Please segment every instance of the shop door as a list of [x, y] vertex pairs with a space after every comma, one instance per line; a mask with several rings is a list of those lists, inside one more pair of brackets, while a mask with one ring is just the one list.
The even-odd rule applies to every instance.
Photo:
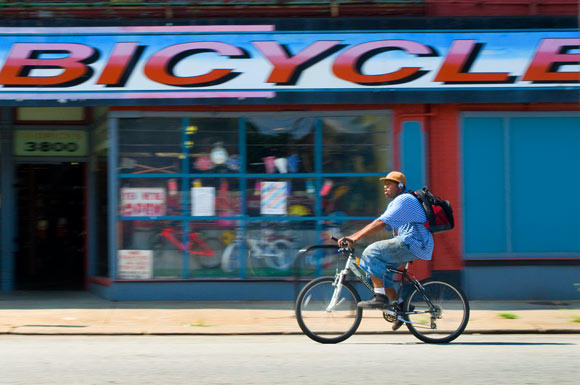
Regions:
[[85, 206], [85, 167], [83, 163], [17, 164], [17, 247], [15, 263], [16, 271], [16, 288], [20, 290], [79, 290], [84, 288], [85, 280], [85, 239], [86, 235]]

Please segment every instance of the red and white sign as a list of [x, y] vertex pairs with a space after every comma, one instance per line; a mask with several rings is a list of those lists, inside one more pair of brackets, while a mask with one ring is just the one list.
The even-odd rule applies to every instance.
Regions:
[[250, 26], [164, 27], [0, 28], [0, 101], [25, 100], [113, 99], [243, 98], [274, 98], [278, 93], [323, 91], [436, 90], [463, 89], [469, 90], [523, 88], [577, 88], [580, 82], [579, 53], [580, 42], [577, 29], [549, 30], [511, 30], [395, 31], [387, 30], [365, 31], [275, 31], [273, 25]]
[[151, 217], [164, 216], [166, 212], [166, 194], [164, 188], [121, 188], [121, 216], [130, 217], [136, 217], [149, 216]]
[[152, 268], [153, 255], [152, 250], [118, 250], [118, 277], [121, 279], [151, 279], [153, 271]]

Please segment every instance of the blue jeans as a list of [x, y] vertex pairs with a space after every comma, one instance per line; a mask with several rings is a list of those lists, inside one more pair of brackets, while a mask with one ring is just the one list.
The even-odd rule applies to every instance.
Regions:
[[360, 267], [370, 275], [383, 279], [384, 288], [393, 288], [393, 277], [394, 273], [387, 272], [387, 268], [398, 268], [408, 262], [418, 259], [420, 259], [410, 252], [409, 246], [405, 244], [398, 238], [394, 238], [386, 240], [378, 241], [371, 244], [363, 251], [360, 262]]

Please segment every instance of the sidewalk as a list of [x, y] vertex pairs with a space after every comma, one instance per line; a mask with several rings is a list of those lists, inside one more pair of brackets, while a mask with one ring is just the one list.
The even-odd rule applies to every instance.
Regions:
[[[210, 302], [112, 302], [95, 296], [87, 292], [18, 292], [14, 293], [0, 293], [0, 334], [31, 335], [252, 335], [303, 334], [296, 323], [292, 302]], [[471, 301], [471, 314], [466, 333], [580, 333], [580, 301]], [[380, 312], [366, 310], [358, 333], [392, 333], [390, 325], [384, 321]], [[409, 333], [404, 327], [395, 333]], [[508, 319], [509, 315], [514, 315], [516, 319]]]

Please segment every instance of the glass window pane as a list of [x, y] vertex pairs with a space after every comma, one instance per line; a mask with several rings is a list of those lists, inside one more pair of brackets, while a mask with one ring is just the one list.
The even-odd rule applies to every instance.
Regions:
[[[305, 246], [314, 244], [316, 238], [313, 221], [261, 221], [248, 223], [245, 237], [246, 259], [246, 276], [263, 277], [293, 276], [294, 263], [298, 250]], [[243, 255], [238, 253], [238, 259]]]
[[209, 277], [238, 276], [238, 272], [233, 269], [223, 268], [223, 256], [226, 249], [234, 240], [236, 235], [235, 230], [237, 222], [213, 221], [193, 221], [189, 223], [189, 238], [186, 245], [189, 255], [189, 277]]
[[392, 138], [391, 122], [389, 116], [359, 116], [355, 117], [322, 117], [323, 127], [323, 172], [382, 172], [391, 169], [392, 149], [391, 136]]
[[181, 140], [182, 124], [180, 118], [140, 118], [138, 119], [119, 119], [119, 156], [118, 169], [119, 173], [143, 174], [154, 173], [180, 173]]
[[309, 173], [314, 172], [314, 136], [315, 118], [248, 118], [247, 123], [247, 172], [252, 173]]
[[348, 178], [328, 178], [324, 180], [321, 190], [323, 215], [328, 216], [366, 216], [377, 217], [385, 211], [388, 201], [384, 195], [383, 184], [378, 177], [370, 177], [358, 178], [350, 177]]
[[[314, 216], [314, 210], [315, 198], [314, 181], [312, 178], [290, 178], [286, 179], [273, 180], [253, 179], [248, 179], [246, 196], [247, 206], [247, 215], [253, 217], [266, 215]], [[283, 201], [286, 198], [285, 206]], [[269, 182], [272, 189], [268, 186]]]
[[185, 215], [200, 216], [235, 216], [240, 215], [240, 202], [239, 179], [235, 178], [194, 178], [191, 183], [190, 197], [191, 211]]
[[[152, 259], [150, 266], [141, 265], [135, 268], [139, 270], [150, 268], [152, 272], [152, 276], [148, 277], [143, 277], [143, 279], [170, 278], [181, 278], [182, 255], [183, 255], [181, 246], [182, 242], [179, 234], [181, 234], [181, 222], [177, 221], [119, 221], [119, 250], [144, 250], [152, 252]], [[119, 273], [122, 274], [121, 267]]]
[[238, 119], [234, 118], [190, 118], [186, 132], [187, 137], [185, 144], [189, 151], [191, 159], [190, 172], [195, 173], [238, 172], [240, 168], [239, 160], [238, 141]]

